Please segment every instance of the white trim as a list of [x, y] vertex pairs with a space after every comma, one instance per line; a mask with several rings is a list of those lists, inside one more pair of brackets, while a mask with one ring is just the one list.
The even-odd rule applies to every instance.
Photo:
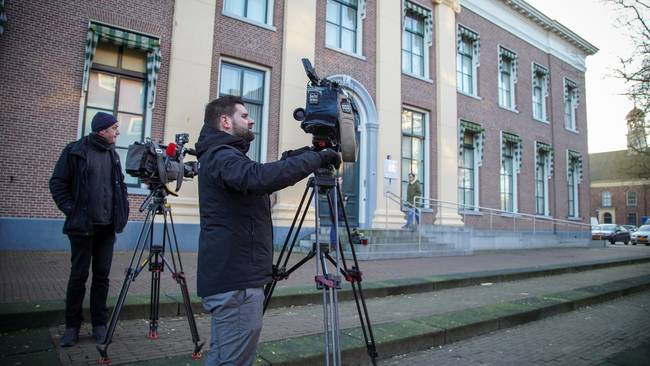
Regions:
[[[222, 74], [221, 70], [223, 62], [224, 62], [259, 71], [264, 73], [264, 96], [262, 118], [260, 132], [260, 163], [265, 163], [267, 160], [268, 128], [270, 104], [270, 87], [271, 69], [264, 66], [241, 60], [223, 56], [219, 58], [218, 71], [218, 78], [216, 86], [216, 95], [219, 95]], [[260, 121], [255, 121], [255, 123], [260, 123]]]
[[[365, 0], [359, 0], [357, 4], [357, 9], [356, 30], [355, 28], [356, 38], [355, 40], [356, 44], [356, 52], [351, 52], [342, 48], [332, 46], [327, 44], [327, 4], [328, 0], [325, 0], [325, 16], [323, 20], [325, 26], [324, 43], [324, 47], [331, 50], [342, 53], [346, 55], [361, 59], [362, 60], [366, 60], [366, 58], [363, 54], [363, 21], [365, 18], [365, 10], [361, 8], [365, 8]], [[343, 4], [339, 4], [343, 6]]]
[[546, 68], [548, 71], [548, 68], [540, 64], [533, 61], [531, 64], [531, 85], [532, 115], [533, 119], [542, 122], [548, 123], [547, 98], [550, 94], [547, 89], [548, 85], [547, 81], [549, 77], [550, 72], [546, 74], [542, 80], [541, 91], [541, 110], [541, 118], [537, 118], [534, 114], [534, 84], [535, 74], [534, 70], [536, 65]]
[[546, 29], [537, 24], [533, 21], [514, 9], [503, 1], [467, 0], [460, 0], [461, 6], [473, 12], [499, 27], [537, 48], [558, 58], [574, 67], [582, 72], [586, 71], [585, 59], [589, 54], [574, 45], [559, 35], [553, 32], [551, 28]]
[[[429, 43], [427, 40], [427, 29], [425, 20], [423, 19], [424, 28], [423, 43], [423, 67], [424, 75], [420, 75], [409, 73], [404, 71], [403, 65], [401, 64], [403, 47], [402, 42], [404, 32], [406, 32], [405, 28], [405, 24], [401, 25], [400, 46], [400, 62], [402, 74], [404, 74], [430, 83], [434, 83], [430, 78], [430, 53], [429, 48], [433, 47], [433, 42]], [[414, 4], [429, 11], [431, 15], [433, 22], [433, 9], [416, 2], [413, 2]], [[402, 0], [402, 10], [401, 19], [402, 23], [404, 23], [405, 17], [404, 18], [405, 10], [405, 6], [404, 2], [409, 0]], [[431, 37], [433, 41], [433, 33]], [[433, 29], [430, 30], [433, 32]]]
[[[578, 87], [576, 82], [570, 79], [565, 76], [563, 79], [563, 93], [564, 101], [563, 105], [564, 117], [564, 126], [565, 130], [577, 133], [579, 133], [577, 127], [577, 99]], [[571, 116], [572, 120], [571, 122], [572, 126], [567, 126], [566, 114], [567, 94], [567, 86], [568, 82], [572, 83], [577, 86], [571, 90], [572, 94], [570, 95], [571, 101], [570, 99]]]
[[[544, 212], [543, 216], [550, 216], [549, 197], [549, 189], [550, 167], [550, 156], [547, 156], [544, 162], [543, 191], [544, 197]], [[536, 199], [537, 191], [537, 167], [539, 155], [539, 150], [537, 147], [538, 142], [542, 142], [535, 139], [533, 147], [535, 154], [534, 179], [535, 207], [537, 203]], [[537, 212], [536, 206], [535, 208], [536, 215], [540, 216]], [[546, 154], [550, 154], [550, 152], [546, 152]]]
[[222, 4], [222, 10], [221, 15], [225, 16], [263, 28], [268, 30], [275, 31], [278, 29], [273, 25], [274, 5], [274, 0], [267, 0], [266, 19], [264, 23], [233, 13], [229, 12], [225, 9], [226, 1], [224, 0]]
[[[467, 93], [461, 90], [457, 84], [457, 91], [462, 94], [481, 100], [478, 91], [478, 68], [480, 65], [480, 60], [478, 59], [480, 56], [480, 50], [479, 53], [479, 57], [476, 57], [474, 50], [472, 50], [472, 86], [474, 94]], [[458, 30], [460, 26], [473, 32], [477, 34], [480, 33], [461, 23], [457, 23], [455, 31], [456, 33], [456, 38], [458, 41]], [[457, 43], [456, 55], [457, 59], [459, 55], [458, 47]], [[456, 64], [458, 68], [458, 60]], [[480, 46], [480, 41], [479, 41], [479, 48]], [[477, 47], [474, 44], [473, 47]], [[475, 40], [473, 43], [478, 41]]]
[[[406, 104], [402, 104], [402, 112], [404, 109], [423, 114], [424, 144], [423, 148], [424, 152], [423, 162], [424, 168], [423, 176], [425, 181], [421, 183], [424, 185], [423, 197], [430, 197], [430, 179], [431, 181], [430, 172], [430, 135], [429, 130], [430, 112], [425, 109]], [[400, 146], [400, 190], [401, 192], [401, 172], [402, 150]], [[403, 133], [400, 127], [400, 145], [401, 147], [401, 140]], [[428, 200], [423, 208], [430, 208]]]
[[[497, 61], [496, 65], [497, 69], [497, 98], [498, 106], [506, 110], [518, 113], [517, 107], [516, 88], [516, 80], [518, 79], [516, 74], [515, 65], [518, 61], [517, 59], [518, 57], [517, 53], [509, 48], [504, 46], [501, 44], [497, 44]], [[499, 65], [501, 62], [500, 58], [501, 58], [500, 50], [501, 48], [505, 49], [515, 54], [515, 59], [512, 60], [510, 64], [510, 100], [511, 106], [509, 107], [501, 103], [501, 95], [500, 91], [501, 79], [501, 71]]]

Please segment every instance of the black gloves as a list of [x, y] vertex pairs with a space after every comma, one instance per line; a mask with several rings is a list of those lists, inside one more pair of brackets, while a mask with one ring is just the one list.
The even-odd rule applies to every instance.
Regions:
[[302, 148], [294, 150], [288, 150], [282, 153], [281, 158], [280, 160], [284, 160], [289, 157], [296, 156], [308, 151], [311, 151], [311, 147], [307, 146], [302, 147]]
[[318, 152], [321, 158], [321, 166], [323, 167], [334, 166], [335, 170], [339, 168], [341, 163], [341, 157], [339, 153], [331, 149], [327, 148]]

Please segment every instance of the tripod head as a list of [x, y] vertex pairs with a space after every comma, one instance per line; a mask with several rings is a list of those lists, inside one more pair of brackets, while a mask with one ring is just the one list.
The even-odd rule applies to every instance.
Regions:
[[148, 189], [149, 187], [150, 192], [148, 196], [143, 201], [139, 208], [139, 212], [144, 212], [145, 209], [154, 210], [165, 207], [167, 204], [167, 198], [166, 198], [169, 193], [164, 184], [160, 183], [156, 183], [154, 184], [149, 184]]

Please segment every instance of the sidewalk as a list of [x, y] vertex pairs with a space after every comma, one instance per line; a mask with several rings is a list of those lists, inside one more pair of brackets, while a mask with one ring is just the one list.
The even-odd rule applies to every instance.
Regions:
[[[427, 258], [359, 262], [364, 275], [364, 290], [368, 293], [384, 288], [384, 292], [368, 299], [370, 319], [375, 326], [378, 348], [384, 357], [397, 349], [416, 346], [426, 340], [442, 343], [479, 333], [490, 327], [497, 329], [518, 322], [529, 321], [558, 311], [570, 311], [577, 304], [599, 301], [650, 286], [650, 247], [617, 246], [598, 249], [553, 249], [478, 253], [471, 256]], [[50, 302], [59, 303], [61, 313], [67, 275], [67, 253], [2, 252], [0, 262], [0, 272], [2, 280], [0, 309], [16, 306], [28, 313], [36, 305]], [[260, 355], [272, 365], [294, 359], [302, 365], [321, 358], [317, 355], [304, 353], [322, 351], [319, 334], [322, 330], [322, 308], [318, 299], [311, 305], [271, 309], [266, 313]], [[147, 328], [146, 316], [120, 320], [110, 352], [114, 363], [151, 361], [143, 364], [153, 365], [200, 364], [187, 362], [192, 346], [185, 317], [166, 317], [161, 319], [160, 339], [153, 341], [144, 338]], [[7, 334], [41, 342], [30, 347], [40, 349], [31, 356], [56, 357], [64, 365], [80, 365], [93, 364], [97, 356], [88, 325], [84, 327], [79, 345], [65, 350], [55, 348], [64, 326], [61, 325]], [[342, 334], [348, 349], [344, 354], [359, 353], [354, 359], [366, 361], [365, 348], [359, 343], [356, 314], [352, 303], [341, 302], [341, 327], [349, 329]], [[276, 293], [294, 294], [306, 288], [315, 293], [313, 282], [314, 264], [310, 261], [288, 279]], [[116, 296], [123, 279], [122, 270], [130, 260], [130, 253], [116, 253], [111, 278], [112, 296]], [[146, 272], [131, 287], [129, 297], [148, 298], [150, 280]], [[194, 292], [196, 253], [182, 253], [191, 293]], [[197, 324], [203, 341], [209, 341], [209, 316], [196, 311]], [[162, 299], [178, 294], [177, 284], [169, 280], [163, 282]], [[2, 349], [8, 339], [0, 337], [1, 354], [13, 352]], [[551, 277], [538, 277], [547, 272], [559, 275]], [[295, 254], [292, 262], [301, 259], [304, 254]], [[515, 282], [501, 282], [513, 278], [521, 279]], [[608, 262], [619, 263], [609, 268]]]
[[[531, 268], [555, 265], [571, 265], [588, 262], [650, 256], [650, 247], [640, 246], [624, 246], [620, 244], [604, 248], [537, 249], [510, 251], [477, 252], [469, 256], [414, 258], [407, 259], [360, 261], [359, 266], [364, 275], [364, 281], [373, 282], [391, 279], [400, 279], [427, 276], [523, 268]], [[14, 251], [0, 253], [0, 303], [11, 303], [34, 302], [45, 300], [60, 300], [63, 304], [69, 272], [69, 252], [49, 252]], [[130, 263], [133, 252], [115, 252], [111, 269], [109, 297], [117, 297], [124, 279], [124, 271]], [[289, 279], [279, 282], [277, 289], [296, 287], [308, 287], [314, 285], [315, 264], [313, 259], [292, 274]], [[196, 294], [196, 252], [182, 252], [181, 256], [190, 294]], [[129, 296], [148, 296], [150, 292], [150, 274], [144, 270], [129, 289]], [[161, 284], [161, 299], [167, 294], [174, 296], [179, 293], [178, 285], [172, 280], [167, 269], [162, 275]], [[294, 263], [303, 258], [305, 253], [293, 253], [289, 263]], [[348, 266], [353, 262], [347, 257]]]

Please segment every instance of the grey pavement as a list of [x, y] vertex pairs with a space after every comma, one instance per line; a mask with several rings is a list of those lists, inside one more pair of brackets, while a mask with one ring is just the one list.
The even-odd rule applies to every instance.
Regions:
[[650, 290], [641, 293], [618, 299], [605, 303], [580, 309], [523, 325], [419, 352], [394, 357], [379, 363], [384, 366], [395, 365], [428, 366], [435, 365], [443, 366], [452, 365], [472, 366], [477, 365], [569, 365], [573, 366], [590, 365], [618, 365], [635, 366], [650, 365], [650, 355], [647, 349], [650, 339]]
[[[375, 281], [436, 275], [546, 266], [550, 265], [573, 264], [592, 261], [617, 259], [644, 256], [650, 256], [650, 247], [642, 246], [625, 246], [618, 244], [604, 248], [571, 248], [537, 249], [510, 251], [477, 252], [473, 255], [461, 256], [360, 261], [360, 268], [363, 272], [365, 281]], [[2, 251], [0, 255], [0, 303], [31, 302], [41, 300], [64, 300], [70, 260], [69, 252], [24, 251]], [[133, 252], [115, 252], [110, 277], [109, 296], [117, 297], [124, 278], [124, 271], [129, 265]], [[313, 260], [298, 269], [288, 279], [278, 283], [277, 289], [312, 286], [315, 269]], [[196, 252], [182, 252], [181, 255], [190, 293], [195, 295], [196, 283]], [[148, 295], [150, 291], [150, 273], [144, 270], [129, 289], [129, 295]], [[161, 297], [174, 296], [180, 293], [178, 286], [172, 279], [168, 271], [162, 274], [161, 285]], [[290, 264], [304, 257], [305, 253], [295, 253], [291, 256]]]
[[[425, 293], [392, 296], [370, 299], [367, 303], [371, 321], [373, 325], [474, 308], [486, 305], [503, 303], [514, 300], [528, 298], [604, 284], [627, 278], [650, 275], [650, 265], [643, 263], [609, 268], [508, 282], [494, 283], [484, 283], [480, 285]], [[108, 350], [114, 364], [146, 360], [191, 353], [192, 343], [186, 319], [182, 317], [162, 318], [160, 325], [161, 338], [153, 341], [145, 338], [148, 328], [146, 319], [120, 321], [113, 343]], [[319, 303], [306, 306], [296, 306], [269, 310], [265, 315], [261, 342], [265, 342], [321, 333], [323, 328], [322, 307]], [[62, 365], [86, 365], [98, 355], [90, 335], [90, 328], [85, 328], [81, 342], [74, 347], [58, 350]], [[346, 329], [358, 326], [359, 322], [353, 302], [342, 302], [339, 307], [341, 328]], [[209, 315], [197, 314], [196, 319], [201, 338], [205, 341], [209, 341]], [[50, 328], [51, 335], [56, 344], [64, 330], [63, 325]]]

